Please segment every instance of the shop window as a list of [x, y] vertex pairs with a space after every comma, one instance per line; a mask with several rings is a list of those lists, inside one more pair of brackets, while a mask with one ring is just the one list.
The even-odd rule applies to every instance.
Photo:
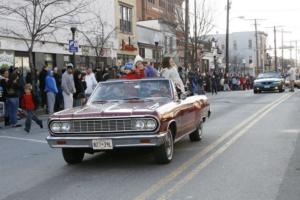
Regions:
[[28, 71], [26, 72], [30, 71], [29, 58], [29, 57], [16, 56], [15, 59], [15, 66], [16, 68], [20, 68], [24, 71], [22, 72]]
[[64, 66], [65, 66], [71, 62], [70, 56], [68, 55], [64, 55]]
[[139, 48], [139, 55], [144, 58], [145, 58], [145, 48]]
[[54, 62], [53, 55], [54, 54], [44, 54], [45, 56], [45, 62], [49, 68], [53, 68], [55, 64]]

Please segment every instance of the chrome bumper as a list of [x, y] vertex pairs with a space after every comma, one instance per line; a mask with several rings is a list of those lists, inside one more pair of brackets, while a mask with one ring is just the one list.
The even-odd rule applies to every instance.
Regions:
[[92, 145], [92, 141], [96, 139], [110, 139], [112, 140], [113, 148], [130, 147], [150, 147], [159, 146], [163, 144], [167, 133], [166, 132], [155, 135], [142, 135], [124, 136], [102, 137], [68, 137], [48, 136], [46, 139], [50, 147], [55, 148], [93, 148]]

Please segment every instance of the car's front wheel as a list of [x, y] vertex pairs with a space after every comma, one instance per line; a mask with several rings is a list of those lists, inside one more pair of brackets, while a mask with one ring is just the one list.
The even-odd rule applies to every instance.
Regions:
[[69, 164], [76, 164], [81, 163], [84, 157], [85, 152], [84, 151], [80, 149], [68, 148], [63, 148], [62, 150], [62, 154], [65, 161]]
[[189, 137], [192, 142], [201, 141], [203, 132], [203, 124], [201, 120], [198, 125], [196, 130], [189, 135]]
[[154, 153], [156, 162], [160, 164], [165, 164], [170, 163], [173, 157], [174, 147], [174, 141], [172, 131], [169, 129], [166, 136], [164, 144], [160, 146], [155, 148], [155, 152]]

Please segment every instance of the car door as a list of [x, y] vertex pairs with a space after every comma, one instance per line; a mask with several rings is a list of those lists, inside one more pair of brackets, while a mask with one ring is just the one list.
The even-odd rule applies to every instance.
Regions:
[[183, 111], [182, 112], [182, 120], [183, 126], [182, 135], [183, 135], [192, 131], [195, 129], [195, 120], [196, 116], [194, 102], [192, 96], [180, 101], [181, 106]]

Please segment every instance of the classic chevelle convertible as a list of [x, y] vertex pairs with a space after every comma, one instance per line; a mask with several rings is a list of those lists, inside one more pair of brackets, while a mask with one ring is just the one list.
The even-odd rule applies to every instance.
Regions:
[[62, 153], [63, 157], [67, 163], [72, 164], [80, 163], [83, 159], [85, 153], [92, 153], [126, 147], [152, 147], [156, 161], [159, 163], [169, 163], [173, 157], [173, 153], [174, 143], [178, 141], [188, 134], [191, 141], [201, 141], [203, 123], [210, 116], [210, 108], [208, 100], [206, 96], [195, 96], [187, 97], [183, 95], [179, 98], [174, 84], [168, 79], [155, 79], [127, 80], [118, 80], [99, 83], [85, 106], [66, 110], [53, 114], [49, 119], [49, 124], [48, 124], [50, 136], [47, 137], [48, 144], [54, 148], [62, 148]]

